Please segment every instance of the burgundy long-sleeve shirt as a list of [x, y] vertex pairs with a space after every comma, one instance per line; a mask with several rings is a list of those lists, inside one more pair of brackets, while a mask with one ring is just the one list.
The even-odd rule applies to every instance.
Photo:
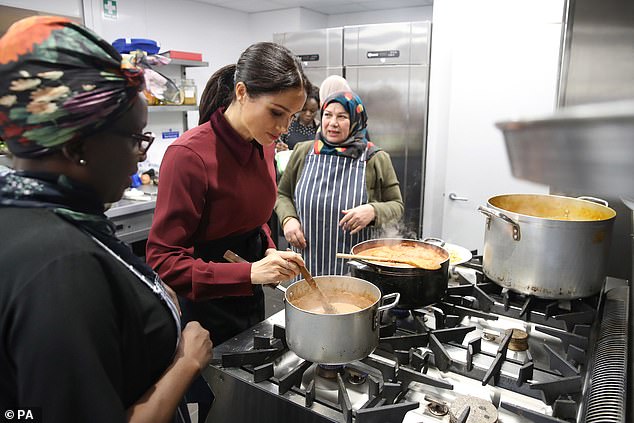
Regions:
[[276, 182], [273, 162], [274, 146], [263, 147], [263, 156], [255, 144], [245, 140], [233, 129], [219, 108], [211, 117], [210, 121], [186, 132], [167, 149], [160, 168], [160, 182], [155, 212], [147, 244], [147, 261], [177, 293], [193, 300], [198, 300], [228, 296], [252, 295], [250, 272], [251, 263], [212, 263], [193, 257], [194, 244], [216, 240], [229, 236], [243, 234], [259, 226], [263, 227], [268, 239], [268, 248], [275, 248], [267, 223], [271, 215], [276, 197]]

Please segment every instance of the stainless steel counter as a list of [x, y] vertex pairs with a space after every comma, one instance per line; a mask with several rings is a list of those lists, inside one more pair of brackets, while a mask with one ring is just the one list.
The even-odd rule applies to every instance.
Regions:
[[[116, 226], [116, 233], [119, 238], [125, 242], [131, 243], [147, 239], [152, 222], [153, 215], [156, 204], [156, 196], [158, 188], [153, 185], [144, 185], [138, 188], [143, 191], [146, 195], [143, 200], [136, 200], [124, 198], [117, 202], [112, 204], [105, 214], [113, 221]], [[146, 198], [150, 195], [150, 199]]]

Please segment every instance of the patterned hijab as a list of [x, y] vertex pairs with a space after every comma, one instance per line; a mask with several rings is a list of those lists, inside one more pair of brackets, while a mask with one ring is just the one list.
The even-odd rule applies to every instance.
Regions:
[[343, 91], [334, 93], [325, 99], [321, 108], [322, 123], [324, 112], [328, 105], [335, 102], [341, 104], [349, 115], [350, 119], [350, 131], [348, 137], [344, 142], [337, 144], [332, 144], [328, 142], [320, 127], [316, 135], [316, 139], [314, 145], [314, 154], [334, 155], [354, 158], [355, 159], [359, 158], [367, 148], [372, 148], [374, 153], [376, 149], [373, 144], [368, 141], [366, 137], [367, 115], [362, 102], [358, 95], [350, 91]]
[[96, 131], [128, 110], [144, 85], [144, 69], [137, 65], [135, 60], [122, 60], [122, 56], [107, 42], [89, 30], [65, 18], [49, 16], [33, 16], [14, 23], [0, 40], [0, 137], [15, 156], [30, 158], [37, 157], [51, 152], [65, 143], [81, 138]]

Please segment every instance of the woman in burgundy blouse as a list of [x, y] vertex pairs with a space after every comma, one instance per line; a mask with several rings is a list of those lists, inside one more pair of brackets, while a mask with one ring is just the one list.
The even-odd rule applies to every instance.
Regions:
[[[215, 346], [264, 319], [264, 298], [261, 285], [289, 280], [298, 275], [302, 257], [290, 251], [277, 251], [266, 223], [271, 216], [276, 197], [276, 185], [274, 163], [274, 143], [287, 129], [292, 116], [302, 108], [311, 86], [303, 72], [300, 63], [289, 50], [277, 44], [267, 42], [254, 44], [242, 53], [236, 65], [229, 65], [217, 71], [208, 82], [201, 99], [199, 126], [186, 132], [166, 150], [160, 170], [160, 183], [154, 219], [147, 245], [147, 261], [181, 297], [184, 319], [198, 320], [209, 332]], [[228, 263], [221, 258], [227, 249], [231, 249], [251, 263]]]

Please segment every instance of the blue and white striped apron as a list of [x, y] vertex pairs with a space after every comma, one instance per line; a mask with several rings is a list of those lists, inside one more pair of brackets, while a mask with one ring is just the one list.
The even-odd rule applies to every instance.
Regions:
[[339, 156], [315, 154], [312, 150], [306, 157], [303, 171], [298, 181], [294, 195], [294, 201], [307, 243], [306, 249], [300, 251], [312, 275], [342, 275], [348, 272], [345, 260], [336, 258], [336, 252], [349, 253], [353, 245], [371, 238], [371, 229], [366, 228], [353, 235], [339, 227], [339, 221], [345, 216], [341, 212], [367, 203], [368, 199], [365, 177], [367, 149], [359, 159]]

